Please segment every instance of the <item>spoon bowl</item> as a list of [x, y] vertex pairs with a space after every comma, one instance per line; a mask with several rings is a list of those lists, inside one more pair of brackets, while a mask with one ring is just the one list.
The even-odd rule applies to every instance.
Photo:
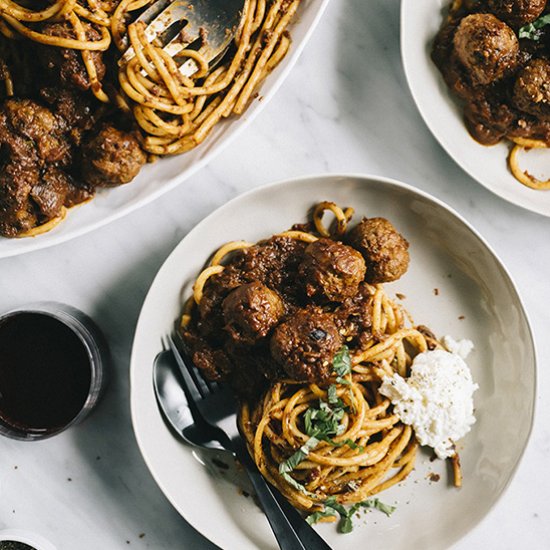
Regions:
[[199, 429], [196, 425], [180, 380], [180, 374], [174, 356], [170, 350], [163, 350], [156, 356], [153, 367], [153, 385], [157, 403], [164, 419], [183, 441], [189, 445], [195, 447], [224, 450], [218, 442], [209, 437], [208, 433]]

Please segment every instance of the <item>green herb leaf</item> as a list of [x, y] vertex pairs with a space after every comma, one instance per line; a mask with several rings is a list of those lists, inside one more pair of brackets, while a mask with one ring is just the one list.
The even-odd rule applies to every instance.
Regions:
[[396, 509], [396, 507], [383, 503], [377, 498], [373, 498], [367, 500], [360, 503], [360, 505], [366, 508], [374, 508], [384, 513], [389, 517]]
[[343, 443], [343, 444], [348, 445], [351, 449], [356, 450], [360, 450], [358, 451], [362, 452], [364, 451], [364, 447], [360, 445], [359, 445], [352, 440], [350, 439], [346, 439]]
[[348, 346], [343, 346], [335, 355], [333, 361], [333, 370], [338, 377], [343, 377], [350, 373], [351, 373], [351, 358]]
[[306, 520], [308, 524], [312, 525], [318, 523], [321, 519], [329, 517], [336, 515], [334, 510], [330, 508], [325, 508], [324, 510], [316, 512], [307, 516]]
[[281, 474], [282, 478], [290, 485], [299, 491], [306, 495], [310, 494], [304, 486], [291, 477], [289, 473], [285, 472]]
[[352, 519], [350, 516], [346, 516], [341, 518], [338, 528], [338, 531], [343, 534], [345, 534], [350, 533], [353, 529], [353, 524]]
[[359, 445], [349, 438], [345, 440], [340, 442], [337, 442], [331, 439], [323, 439], [330, 444], [335, 447], [341, 447], [345, 445], [349, 446], [350, 448], [354, 450], [359, 450], [357, 451], [362, 452], [364, 451], [364, 447], [360, 445]]
[[535, 41], [539, 41], [541, 36], [540, 29], [547, 25], [550, 25], [550, 14], [547, 14], [540, 17], [535, 21], [524, 26], [520, 28], [518, 34], [519, 38], [524, 38], [529, 39]]
[[337, 502], [335, 497], [329, 497], [325, 502], [325, 511], [332, 511], [332, 514], [329, 513], [328, 515], [336, 515], [336, 513], [340, 516], [340, 520], [338, 526], [338, 532], [343, 533], [348, 533], [352, 531], [353, 527], [352, 516], [357, 511], [357, 507], [355, 505], [349, 509], [347, 509], [342, 505]]
[[336, 497], [332, 496], [325, 501], [323, 510], [310, 515], [307, 519], [308, 523], [313, 524], [324, 518], [337, 515], [340, 517], [338, 525], [338, 532], [343, 533], [350, 533], [353, 529], [353, 516], [360, 507], [371, 508], [375, 508], [389, 516], [392, 514], [396, 507], [384, 504], [377, 498], [372, 498], [362, 502], [355, 504], [348, 509], [344, 506], [336, 501]]
[[298, 451], [297, 451], [286, 460], [279, 465], [279, 473], [284, 474], [293, 471], [299, 463], [303, 461], [307, 456], [311, 450], [312, 450], [319, 444], [320, 440], [313, 435], [302, 445]]
[[337, 405], [339, 400], [338, 396], [337, 395], [337, 390], [336, 385], [333, 384], [328, 387], [327, 394], [328, 403], [331, 405]]
[[337, 512], [340, 516], [344, 516], [344, 517], [348, 515], [348, 512], [346, 508], [341, 504], [337, 502], [336, 497], [332, 496], [325, 501], [325, 507], [328, 507]]
[[322, 440], [326, 440], [331, 437], [340, 433], [342, 428], [340, 423], [345, 413], [344, 407], [338, 406], [332, 407], [327, 403], [321, 400], [318, 408], [311, 408], [307, 410], [304, 416], [304, 427], [307, 434], [311, 436], [315, 436]]

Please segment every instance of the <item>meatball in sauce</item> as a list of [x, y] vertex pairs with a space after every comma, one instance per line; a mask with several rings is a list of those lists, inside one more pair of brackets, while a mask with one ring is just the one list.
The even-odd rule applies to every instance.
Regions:
[[85, 181], [95, 187], [109, 187], [129, 183], [137, 174], [146, 161], [146, 156], [140, 146], [139, 142], [134, 134], [122, 131], [111, 125], [105, 124], [101, 130], [82, 146], [82, 174]]
[[526, 24], [533, 22], [541, 16], [545, 9], [547, 4], [547, 0], [487, 0], [486, 4], [489, 10], [493, 13], [500, 19], [513, 27], [520, 27]]
[[541, 141], [550, 146], [550, 122], [548, 112], [548, 101], [550, 82], [548, 68], [550, 57], [550, 25], [535, 26], [530, 30], [525, 27], [550, 14], [550, 6], [546, 0], [467, 0], [461, 3], [452, 5], [450, 12], [435, 38], [432, 50], [432, 58], [449, 88], [462, 104], [466, 127], [473, 138], [483, 145], [494, 145], [506, 138], [511, 140], [526, 139]]
[[317, 382], [328, 379], [332, 371], [332, 363], [335, 355], [343, 345], [343, 340], [338, 330], [333, 314], [324, 312], [321, 308], [314, 307], [301, 310], [277, 327], [274, 332], [270, 345], [272, 355], [277, 363], [283, 368], [287, 375], [293, 379], [302, 381]]
[[225, 329], [236, 343], [245, 344], [252, 344], [265, 337], [278, 322], [285, 310], [284, 303], [276, 292], [258, 282], [252, 282], [238, 287], [225, 298], [222, 304], [223, 313], [226, 324]]
[[378, 217], [369, 219], [364, 218], [358, 225], [351, 230], [348, 236], [348, 242], [363, 255], [366, 263], [366, 280], [370, 283], [382, 283], [396, 281], [407, 271], [409, 263], [408, 243], [404, 238], [387, 219]]
[[299, 267], [299, 275], [305, 283], [306, 292], [309, 297], [317, 297], [331, 301], [341, 301], [354, 295], [357, 291], [359, 285], [364, 279], [366, 270], [365, 263], [360, 253], [351, 247], [330, 239], [323, 238], [312, 243], [306, 248], [302, 262]]
[[[334, 358], [346, 345], [353, 349], [365, 349], [381, 335], [373, 333], [373, 303], [376, 290], [373, 284], [397, 279], [406, 271], [409, 262], [407, 242], [388, 221], [382, 218], [364, 219], [346, 235], [338, 236], [341, 240], [313, 236], [311, 226], [293, 227], [295, 238], [286, 234], [277, 235], [231, 253], [224, 261], [223, 270], [208, 277], [201, 291], [198, 305], [192, 308], [181, 333], [190, 357], [207, 379], [228, 382], [240, 397], [253, 400], [258, 398], [267, 387], [276, 380], [289, 379], [323, 385], [334, 377]], [[308, 239], [301, 236], [302, 232], [309, 232]]]
[[550, 121], [550, 61], [545, 59], [535, 59], [526, 65], [519, 75], [514, 86], [513, 96], [515, 105], [521, 110], [536, 116], [545, 121]]
[[502, 78], [511, 72], [516, 66], [519, 49], [519, 42], [513, 30], [507, 25], [491, 14], [472, 14], [462, 19], [456, 31], [453, 41], [456, 55], [469, 74], [474, 84], [486, 85]]

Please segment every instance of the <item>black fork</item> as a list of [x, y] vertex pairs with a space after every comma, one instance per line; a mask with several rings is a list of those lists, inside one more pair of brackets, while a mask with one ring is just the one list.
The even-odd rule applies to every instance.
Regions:
[[168, 336], [168, 342], [181, 371], [190, 407], [196, 424], [202, 429], [209, 432], [208, 435], [219, 442], [225, 449], [235, 454], [247, 473], [279, 545], [282, 550], [330, 550], [330, 547], [304, 519], [298, 511], [282, 496], [278, 490], [266, 482], [250, 456], [238, 429], [236, 415], [237, 403], [229, 386], [204, 381], [198, 370], [187, 357], [182, 354], [171, 336]]

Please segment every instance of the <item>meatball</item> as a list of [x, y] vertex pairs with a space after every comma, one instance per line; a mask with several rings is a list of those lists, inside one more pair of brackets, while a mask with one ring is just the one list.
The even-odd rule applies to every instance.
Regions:
[[9, 237], [14, 237], [31, 229], [59, 215], [68, 195], [72, 192], [73, 183], [61, 172], [60, 167], [70, 162], [70, 146], [64, 135], [65, 124], [48, 109], [31, 100], [19, 100], [11, 99], [6, 101], [0, 109], [0, 234]]
[[122, 131], [110, 125], [104, 125], [99, 132], [82, 146], [82, 176], [85, 182], [93, 186], [100, 186], [105, 187], [114, 186], [130, 182], [138, 173], [142, 166], [146, 161], [146, 156], [135, 136], [130, 133]]
[[[63, 120], [56, 116], [48, 109], [29, 99], [10, 99], [5, 102], [0, 117], [4, 118], [0, 123], [2, 130], [0, 134], [0, 145], [10, 150], [12, 158], [19, 157], [34, 158], [41, 166], [47, 163], [59, 163], [66, 164], [70, 159], [70, 146], [64, 134], [66, 128]], [[32, 152], [27, 149], [27, 145], [33, 148]], [[24, 150], [20, 146], [24, 144]]]
[[330, 377], [333, 368], [332, 364], [335, 353], [342, 347], [343, 339], [337, 328], [333, 314], [324, 312], [321, 308], [300, 309], [276, 328], [271, 339], [270, 345], [271, 353], [276, 362], [292, 379], [311, 382], [321, 382]]
[[40, 173], [36, 163], [30, 162], [8, 162], [0, 166], [0, 235], [7, 237], [16, 237], [20, 234], [29, 230], [38, 225], [37, 214], [29, 198], [30, 193], [34, 185], [39, 181]]
[[278, 294], [266, 286], [258, 282], [252, 282], [238, 287], [225, 298], [222, 305], [225, 322], [225, 329], [236, 343], [250, 345], [265, 337], [278, 322], [284, 312], [284, 305]]
[[304, 257], [298, 269], [299, 276], [304, 280], [306, 292], [309, 297], [317, 296], [330, 301], [342, 301], [356, 293], [359, 285], [363, 280], [366, 272], [365, 263], [360, 253], [348, 246], [330, 239], [319, 239], [308, 246], [305, 251]]
[[72, 88], [47, 87], [40, 90], [40, 96], [48, 105], [51, 111], [66, 122], [68, 131], [68, 136], [73, 144], [79, 147], [85, 133], [93, 128], [97, 122], [95, 103], [93, 99], [90, 95]]
[[520, 27], [528, 23], [535, 21], [543, 12], [547, 4], [547, 0], [487, 0], [487, 8], [499, 18], [508, 24], [514, 27]]
[[348, 241], [355, 249], [359, 250], [365, 259], [367, 270], [365, 279], [370, 283], [381, 283], [394, 281], [398, 279], [408, 270], [409, 258], [408, 250], [409, 244], [406, 240], [394, 227], [389, 221], [383, 218], [364, 219], [348, 233]]
[[543, 120], [550, 121], [550, 61], [543, 59], [534, 59], [521, 71], [514, 85], [513, 97], [515, 105], [521, 110], [534, 115]]
[[[73, 86], [84, 91], [89, 90], [91, 86], [88, 74], [80, 51], [74, 49], [62, 48], [55, 46], [43, 46], [36, 49], [37, 60], [51, 75], [55, 79], [60, 80], [62, 84]], [[72, 27], [68, 22], [59, 22], [44, 25], [41, 32], [47, 35], [71, 38], [75, 37]], [[106, 69], [102, 59], [102, 53], [95, 51], [90, 53], [99, 81], [103, 78]], [[101, 35], [96, 29], [86, 22], [82, 22], [85, 30], [87, 39], [94, 41], [101, 39]]]
[[460, 23], [455, 33], [453, 40], [454, 50], [459, 60], [467, 71], [474, 85], [487, 85], [504, 77], [516, 66], [519, 49], [518, 39], [511, 28], [491, 14], [479, 14], [467, 15]]
[[243, 274], [247, 282], [258, 281], [275, 290], [287, 300], [295, 301], [301, 293], [297, 291], [296, 284], [298, 266], [301, 261], [307, 243], [288, 237], [274, 236], [269, 239], [247, 248], [235, 257], [235, 265]]

